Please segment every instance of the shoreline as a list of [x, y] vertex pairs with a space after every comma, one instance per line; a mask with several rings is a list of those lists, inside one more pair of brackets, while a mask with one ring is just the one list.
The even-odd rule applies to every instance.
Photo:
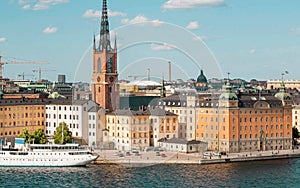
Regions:
[[300, 150], [298, 149], [296, 150], [258, 151], [252, 152], [234, 153], [230, 153], [226, 156], [221, 156], [205, 157], [200, 153], [192, 153], [190, 154], [174, 152], [163, 151], [159, 153], [166, 155], [164, 157], [156, 155], [154, 151], [144, 152], [140, 152], [140, 155], [134, 155], [132, 154], [128, 156], [117, 156], [118, 151], [114, 150], [94, 150], [99, 156], [99, 158], [91, 164], [97, 165], [106, 164], [114, 164], [130, 166], [145, 166], [161, 164], [196, 164], [200, 165], [225, 163], [244, 162], [272, 160], [288, 159], [293, 158], [300, 158]]

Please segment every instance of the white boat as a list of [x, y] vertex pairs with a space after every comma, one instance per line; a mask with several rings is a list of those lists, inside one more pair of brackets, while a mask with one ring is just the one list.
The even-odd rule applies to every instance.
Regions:
[[0, 147], [0, 166], [15, 167], [64, 167], [85, 166], [98, 158], [98, 155], [93, 155], [90, 149], [86, 147], [79, 146], [78, 144], [66, 144], [62, 145], [52, 144], [25, 144], [17, 149], [9, 147]]

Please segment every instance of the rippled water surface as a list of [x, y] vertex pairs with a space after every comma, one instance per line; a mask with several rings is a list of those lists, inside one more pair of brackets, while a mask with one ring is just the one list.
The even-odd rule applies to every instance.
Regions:
[[0, 187], [187, 187], [277, 187], [298, 187], [300, 184], [300, 159], [292, 159], [290, 160], [281, 160], [223, 164], [205, 165], [171, 165], [163, 164], [144, 167], [128, 167], [120, 165], [92, 165], [88, 167], [80, 168], [0, 168]]

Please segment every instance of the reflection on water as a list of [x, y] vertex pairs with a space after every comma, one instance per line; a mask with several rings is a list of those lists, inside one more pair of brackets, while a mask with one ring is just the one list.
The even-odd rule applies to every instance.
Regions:
[[162, 164], [140, 168], [128, 167], [120, 165], [94, 165], [83, 168], [0, 168], [0, 187], [294, 187], [299, 180], [300, 174], [300, 159], [292, 159], [290, 160], [280, 160], [222, 164], [204, 165], [172, 165]]

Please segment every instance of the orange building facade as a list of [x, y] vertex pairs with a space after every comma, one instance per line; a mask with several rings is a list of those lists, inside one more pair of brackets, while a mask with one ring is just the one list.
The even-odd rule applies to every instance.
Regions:
[[219, 98], [219, 100], [206, 101], [205, 107], [201, 107], [198, 111], [197, 118], [197, 140], [205, 141], [208, 142], [208, 149], [216, 151], [237, 152], [274, 150], [289, 149], [292, 144], [292, 102], [290, 96], [282, 91], [275, 96], [269, 94], [245, 93], [236, 95], [231, 92], [230, 86], [226, 86], [226, 91]]
[[1, 139], [6, 140], [13, 141], [13, 138], [17, 137], [25, 128], [32, 132], [40, 128], [44, 131], [45, 129], [45, 123], [46, 119], [45, 114], [45, 102], [41, 99], [2, 99], [0, 102], [0, 135]]

